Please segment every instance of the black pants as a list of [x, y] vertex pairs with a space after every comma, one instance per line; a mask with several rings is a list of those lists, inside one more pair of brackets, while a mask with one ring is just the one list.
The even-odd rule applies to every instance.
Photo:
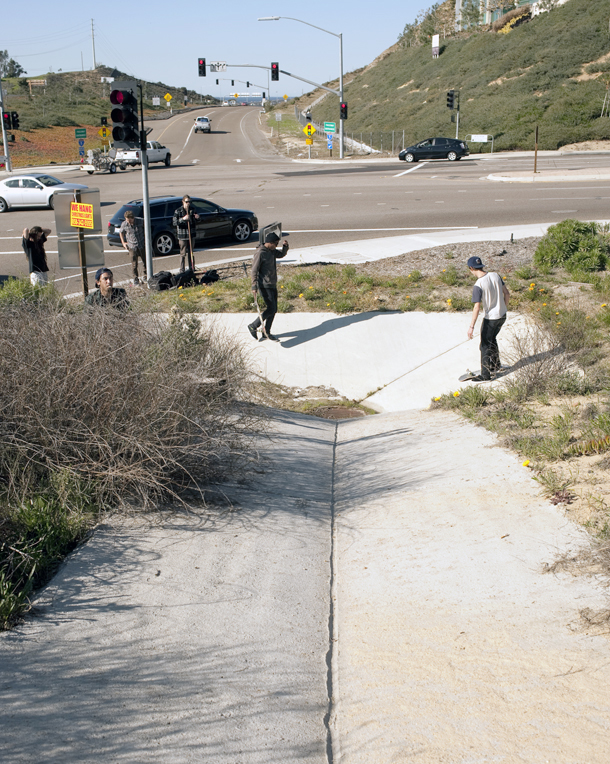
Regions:
[[[258, 290], [264, 301], [266, 307], [262, 314], [262, 318], [265, 325], [265, 329], [267, 333], [270, 333], [272, 324], [277, 311], [278, 291], [276, 287], [266, 287], [259, 285]], [[256, 329], [262, 324], [258, 315], [254, 322], [252, 322], [251, 326]]]
[[506, 320], [506, 315], [498, 319], [483, 319], [480, 336], [481, 364], [481, 376], [485, 379], [489, 379], [500, 367], [500, 361], [499, 350], [496, 338], [500, 331]]

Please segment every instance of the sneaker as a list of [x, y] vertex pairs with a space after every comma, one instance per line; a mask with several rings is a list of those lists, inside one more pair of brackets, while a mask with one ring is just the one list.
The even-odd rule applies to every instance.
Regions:
[[266, 333], [268, 334], [266, 335], [269, 340], [277, 342], [280, 342], [280, 338], [270, 333]]
[[133, 281], [134, 286], [135, 285], [137, 285], [141, 282], [140, 281], [138, 277], [135, 277]]
[[247, 326], [248, 330], [251, 336], [256, 340], [258, 340], [257, 330], [254, 326], [250, 325]]

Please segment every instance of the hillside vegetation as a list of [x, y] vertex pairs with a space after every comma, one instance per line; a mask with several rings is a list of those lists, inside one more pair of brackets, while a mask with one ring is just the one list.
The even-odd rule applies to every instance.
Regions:
[[[66, 72], [41, 74], [30, 77], [16, 77], [3, 80], [3, 86], [6, 91], [5, 110], [18, 112], [20, 121], [20, 132], [53, 126], [99, 126], [101, 117], [109, 118], [111, 109], [109, 97], [112, 85], [101, 81], [102, 77], [110, 77], [114, 73], [116, 79], [136, 79], [131, 76], [100, 65], [94, 70], [78, 72]], [[165, 84], [142, 81], [143, 86], [145, 114], [168, 112], [163, 96], [168, 92], [172, 97], [173, 110], [183, 108], [185, 95], [191, 102], [214, 101], [213, 96], [202, 96], [194, 91]], [[46, 87], [32, 87], [31, 96], [28, 79], [46, 80]], [[161, 106], [154, 107], [151, 100], [155, 96], [161, 97]]]
[[[566, 144], [610, 138], [610, 118], [600, 116], [610, 74], [609, 8], [607, 4], [588, 0], [571, 0], [564, 5], [534, 18], [504, 34], [495, 33], [487, 28], [443, 39], [441, 31], [441, 56], [433, 60], [430, 44], [407, 48], [404, 39], [366, 68], [345, 77], [345, 99], [349, 105], [348, 131], [406, 130], [406, 145], [432, 135], [454, 135], [455, 127], [450, 121], [451, 113], [446, 104], [446, 92], [452, 88], [460, 92], [460, 137], [476, 133], [494, 134], [497, 149], [532, 149], [535, 126], [539, 125], [541, 149], [556, 149]], [[339, 121], [337, 98], [329, 95], [312, 108], [315, 122]], [[302, 108], [310, 104], [321, 92], [308, 94], [298, 101]]]

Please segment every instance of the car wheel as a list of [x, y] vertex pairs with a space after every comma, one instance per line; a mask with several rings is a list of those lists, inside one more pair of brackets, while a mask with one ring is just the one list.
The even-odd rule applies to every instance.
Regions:
[[127, 165], [125, 163], [121, 163], [120, 162], [119, 167], [122, 171], [125, 171], [127, 169]]
[[171, 165], [171, 154], [167, 154], [165, 158], [165, 166], [168, 167]]
[[87, 174], [91, 175], [95, 172], [92, 170], [87, 170]]
[[115, 163], [111, 163], [109, 169], [110, 174], [115, 174], [117, 169], [117, 168]]
[[450, 151], [447, 155], [447, 159], [450, 161], [456, 161], [457, 159], [457, 153], [454, 151]]
[[153, 254], [160, 256], [165, 256], [170, 254], [176, 245], [173, 235], [167, 232], [164, 232], [156, 235], [153, 241]]
[[233, 238], [239, 242], [243, 242], [247, 241], [250, 237], [252, 232], [252, 225], [246, 220], [241, 220], [234, 224], [233, 231]]
[[414, 155], [411, 153], [407, 153], [404, 158], [404, 160], [408, 163], [412, 163], [416, 161]]
[[51, 210], [55, 209], [54, 208], [54, 195], [51, 195], [49, 199], [48, 205]]
[[0, 197], [0, 213], [3, 213], [7, 211], [8, 207], [7, 203], [4, 199]]

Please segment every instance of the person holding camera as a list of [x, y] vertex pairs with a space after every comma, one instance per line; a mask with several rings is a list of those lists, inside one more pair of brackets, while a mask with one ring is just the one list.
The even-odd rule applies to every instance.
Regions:
[[194, 270], [194, 260], [192, 250], [192, 240], [196, 235], [196, 221], [199, 220], [199, 215], [195, 213], [191, 203], [190, 195], [186, 194], [182, 200], [183, 204], [175, 210], [173, 217], [173, 225], [176, 229], [176, 233], [180, 249], [181, 260], [180, 269], [181, 274], [185, 271], [185, 262], [188, 256], [189, 270]]

